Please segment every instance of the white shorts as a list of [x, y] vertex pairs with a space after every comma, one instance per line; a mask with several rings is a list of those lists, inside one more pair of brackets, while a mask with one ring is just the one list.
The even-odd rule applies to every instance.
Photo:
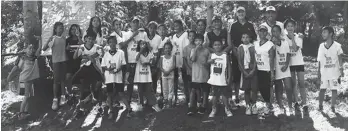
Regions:
[[337, 90], [338, 89], [340, 85], [338, 81], [338, 79], [335, 79], [331, 80], [322, 80], [321, 83], [320, 89], [324, 89]]

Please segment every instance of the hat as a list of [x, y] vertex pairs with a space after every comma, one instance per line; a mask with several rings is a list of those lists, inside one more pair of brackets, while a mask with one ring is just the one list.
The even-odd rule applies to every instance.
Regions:
[[269, 6], [267, 7], [266, 8], [266, 12], [269, 11], [276, 11], [276, 8], [273, 6]]
[[131, 23], [132, 22], [136, 20], [139, 22], [140, 22], [140, 19], [136, 16], [132, 19]]
[[240, 9], [241, 10], [245, 11], [245, 8], [241, 6], [240, 5], [237, 9], [237, 13]]
[[220, 20], [221, 22], [221, 17], [219, 16], [214, 16], [212, 20], [213, 21]]
[[157, 27], [158, 27], [158, 23], [154, 21], [150, 21], [147, 26], [149, 27], [149, 26], [153, 24], [154, 25]]
[[266, 26], [262, 25], [260, 25], [259, 28], [259, 30], [264, 29], [267, 31], [268, 31], [268, 28]]

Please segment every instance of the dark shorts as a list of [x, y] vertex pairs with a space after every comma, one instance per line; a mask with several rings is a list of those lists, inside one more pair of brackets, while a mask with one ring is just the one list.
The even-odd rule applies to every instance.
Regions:
[[81, 59], [71, 59], [67, 61], [67, 73], [72, 74], [74, 74], [79, 70], [81, 62]]
[[93, 83], [99, 81], [103, 81], [103, 77], [101, 73], [91, 64], [92, 65], [87, 66], [83, 66], [78, 70], [73, 77], [73, 84], [80, 84], [82, 79], [84, 82], [85, 83]]
[[239, 84], [241, 79], [241, 71], [240, 71], [237, 58], [234, 56], [232, 56], [232, 72], [233, 78], [232, 82], [235, 83]]
[[304, 65], [298, 65], [294, 66], [290, 66], [290, 71], [293, 72], [304, 72]]
[[212, 84], [212, 95], [215, 96], [219, 94], [227, 97], [231, 97], [232, 95], [232, 88], [229, 86], [213, 86]]
[[56, 62], [58, 63], [53, 63], [53, 69], [52, 67], [53, 71], [54, 79], [54, 83], [60, 83], [64, 81], [65, 81], [66, 71], [67, 67], [66, 66], [66, 62]]
[[124, 92], [124, 84], [122, 83], [108, 83], [110, 84], [106, 84], [107, 92], [112, 93], [113, 92], [117, 93], [122, 92]]
[[136, 68], [136, 63], [128, 63], [127, 66], [128, 67], [127, 70], [129, 72], [128, 81], [131, 85], [132, 84], [134, 83], [135, 72]]
[[200, 83], [192, 82], [191, 84], [191, 88], [197, 89], [201, 89], [203, 93], [204, 92], [209, 92], [210, 94], [210, 90], [211, 86], [207, 83]]
[[260, 71], [260, 69], [257, 73], [258, 81], [257, 83], [260, 90], [264, 89], [272, 87], [271, 86], [271, 73], [268, 71]]

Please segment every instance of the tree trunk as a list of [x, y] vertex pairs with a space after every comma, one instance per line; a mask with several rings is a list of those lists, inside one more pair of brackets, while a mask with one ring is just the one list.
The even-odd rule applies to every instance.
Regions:
[[207, 29], [210, 30], [211, 30], [212, 20], [213, 15], [214, 11], [213, 6], [213, 2], [212, 1], [208, 1], [207, 4], [207, 8], [208, 6], [207, 11]]
[[348, 26], [348, 1], [345, 1], [344, 3], [343, 14], [343, 18], [345, 26]]
[[160, 14], [159, 10], [159, 7], [155, 5], [155, 3], [156, 2], [152, 1], [149, 3], [148, 10], [148, 21], [146, 22], [154, 21], [159, 22], [159, 12]]

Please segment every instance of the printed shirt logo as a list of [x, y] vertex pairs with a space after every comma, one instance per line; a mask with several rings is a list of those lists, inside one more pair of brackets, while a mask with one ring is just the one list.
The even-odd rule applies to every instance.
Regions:
[[149, 73], [147, 66], [148, 67], [147, 65], [141, 65], [141, 69], [139, 73], [141, 75], [148, 75]]
[[256, 57], [257, 65], [261, 65], [260, 66], [264, 65], [264, 61], [263, 63], [261, 54], [254, 53], [256, 54]]
[[325, 59], [324, 68], [335, 68], [336, 64], [335, 66], [335, 63], [333, 63], [332, 57], [328, 57], [325, 53], [324, 55]]
[[222, 71], [223, 64], [219, 62], [216, 62], [213, 64], [214, 68], [213, 66], [213, 71], [215, 75], [219, 75], [223, 72]]
[[286, 57], [285, 53], [280, 53], [278, 50], [277, 53], [279, 57], [278, 65], [281, 65], [282, 66], [286, 64]]

